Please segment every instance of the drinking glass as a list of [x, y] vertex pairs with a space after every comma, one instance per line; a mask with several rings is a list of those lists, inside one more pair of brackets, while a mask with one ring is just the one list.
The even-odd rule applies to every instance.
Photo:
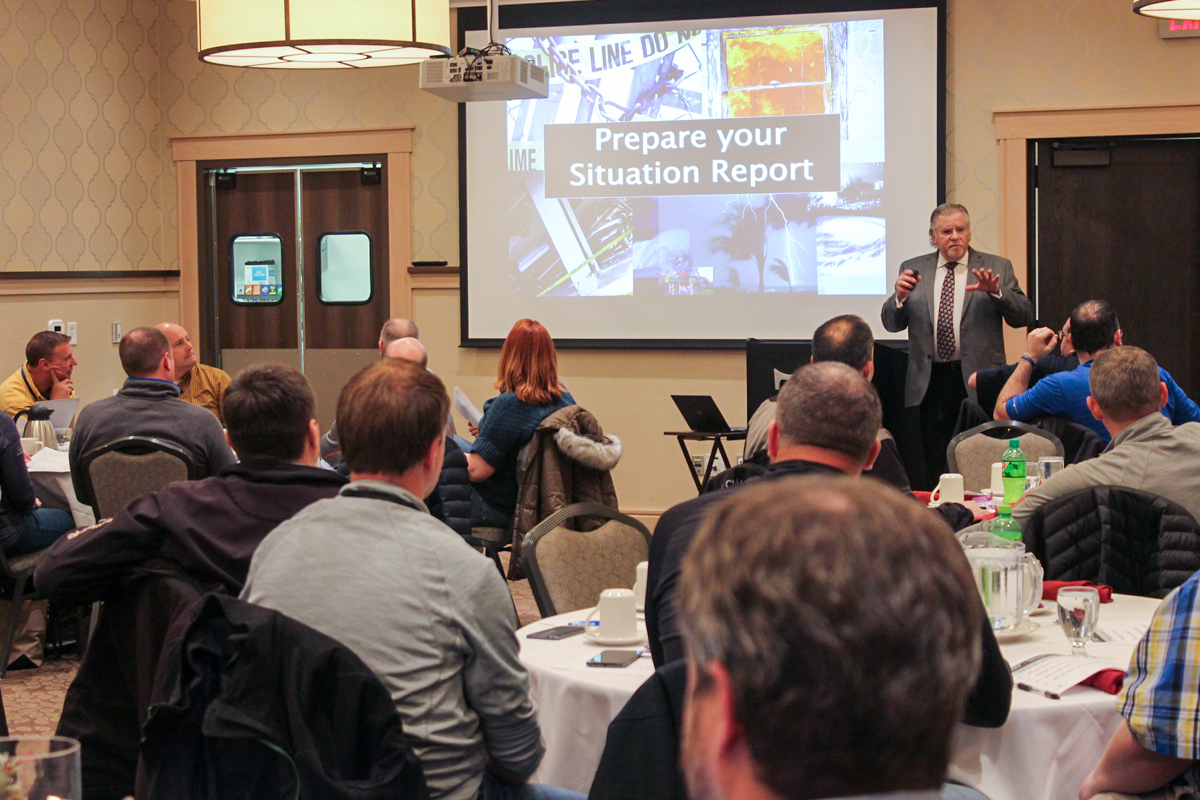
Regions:
[[1100, 603], [1099, 592], [1095, 587], [1064, 587], [1058, 591], [1057, 600], [1059, 618], [1062, 629], [1071, 643], [1071, 655], [1086, 656], [1086, 642], [1091, 638], [1097, 623]]
[[1039, 479], [1039, 483], [1047, 480], [1064, 468], [1064, 458], [1057, 456], [1044, 456], [1038, 459], [1036, 471]]
[[78, 800], [81, 796], [80, 742], [71, 738], [54, 736], [18, 736], [14, 737], [0, 737], [0, 798], [16, 800]]

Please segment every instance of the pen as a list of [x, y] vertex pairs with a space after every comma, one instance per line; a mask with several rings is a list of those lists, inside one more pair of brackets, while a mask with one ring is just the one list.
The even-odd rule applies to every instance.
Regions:
[[592, 620], [590, 621], [575, 621], [567, 623], [567, 626], [572, 627], [583, 627], [587, 626], [594, 627], [599, 627], [599, 620]]
[[1061, 699], [1060, 695], [1055, 693], [1038, 689], [1026, 684], [1018, 683], [1017, 688], [1021, 690], [1036, 694], [1040, 694], [1052, 700], [1057, 700]]

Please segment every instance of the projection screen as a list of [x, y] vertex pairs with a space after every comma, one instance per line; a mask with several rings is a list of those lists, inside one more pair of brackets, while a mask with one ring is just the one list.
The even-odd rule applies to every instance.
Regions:
[[[747, 338], [805, 339], [823, 319], [854, 312], [871, 323], [879, 339], [898, 338], [882, 329], [878, 315], [902, 260], [929, 251], [928, 216], [943, 195], [943, 6], [842, 10], [817, 13], [655, 20], [607, 19], [604, 6], [630, 13], [631, 3], [560, 3], [501, 7], [502, 36], [513, 53], [529, 58], [550, 71], [549, 98], [460, 105], [463, 344], [497, 345], [518, 318], [532, 317], [544, 323], [561, 346], [623, 347], [741, 346]], [[695, 2], [668, 6], [695, 14], [732, 5]], [[481, 46], [487, 35], [470, 30], [466, 43]], [[742, 13], [769, 6], [742, 2]], [[460, 27], [469, 28], [471, 17], [460, 10]]]

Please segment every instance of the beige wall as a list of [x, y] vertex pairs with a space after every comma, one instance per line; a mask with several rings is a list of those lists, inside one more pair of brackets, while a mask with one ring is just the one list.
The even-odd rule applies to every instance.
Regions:
[[[84, 404], [111, 395], [126, 379], [117, 355], [117, 345], [111, 343], [111, 323], [120, 321], [125, 331], [144, 325], [152, 325], [177, 318], [178, 308], [177, 293], [160, 291], [107, 293], [34, 294], [33, 291], [46, 292], [44, 288], [35, 288], [19, 296], [5, 295], [5, 282], [0, 282], [0, 303], [5, 319], [22, 321], [20, 325], [5, 325], [0, 328], [1, 380], [15, 371], [24, 360], [24, 347], [32, 333], [54, 318], [77, 323], [76, 365], [73, 376], [78, 397]], [[65, 282], [54, 282], [58, 286]]]
[[[578, 403], [595, 414], [607, 433], [616, 434], [623, 442], [623, 456], [613, 475], [622, 509], [657, 512], [697, 494], [675, 438], [662, 436], [664, 431], [686, 428], [670, 394], [712, 394], [731, 425], [745, 424], [744, 353], [738, 352], [702, 351], [670, 352], [653, 351], [621, 352], [607, 350], [559, 351], [559, 375]], [[444, 380], [451, 391], [457, 384], [478, 406], [497, 393], [494, 387], [499, 351], [457, 347], [459, 336], [458, 292], [452, 289], [414, 290], [414, 320], [428, 349], [430, 366]], [[739, 445], [728, 454], [735, 463], [742, 450]], [[455, 414], [459, 431], [465, 433], [465, 422]]]
[[993, 111], [1032, 108], [1065, 108], [1195, 102], [1200, 100], [1200, 39], [1159, 40], [1156, 21], [1133, 14], [1128, 0], [1092, 0], [1077, 4], [1054, 0], [948, 0], [947, 188], [950, 199], [971, 209], [974, 245], [995, 252], [1000, 240], [999, 151], [992, 120]]
[[[416, 68], [331, 72], [256, 71], [203, 65], [195, 56], [194, 4], [185, 0], [6, 0], [0, 4], [0, 270], [14, 270], [172, 269], [177, 264], [174, 183], [167, 140], [185, 134], [315, 130], [416, 124], [413, 166], [413, 258], [458, 262], [456, 106], [415, 89]], [[1046, 0], [949, 0], [947, 191], [972, 210], [976, 245], [994, 251], [999, 243], [999, 163], [991, 113], [1001, 109], [1190, 102], [1200, 101], [1200, 40], [1159, 40], [1155, 22], [1132, 15], [1129, 0], [1100, 0], [1070, 4]], [[660, 433], [681, 423], [667, 395], [673, 392], [712, 393], [732, 423], [744, 422], [741, 354], [723, 352], [563, 352], [561, 373], [580, 401], [626, 442], [626, 455], [615, 474], [624, 507], [659, 510], [693, 492], [675, 443]], [[0, 295], [7, 330], [0, 337], [0, 363], [16, 365], [28, 334], [53, 316], [80, 322], [80, 376], [85, 398], [98, 397], [121, 382], [106, 327], [117, 318], [128, 327], [178, 313], [172, 297], [112, 293], [45, 297]], [[497, 353], [459, 349], [455, 290], [418, 290], [415, 312], [439, 374], [480, 401], [488, 396]]]

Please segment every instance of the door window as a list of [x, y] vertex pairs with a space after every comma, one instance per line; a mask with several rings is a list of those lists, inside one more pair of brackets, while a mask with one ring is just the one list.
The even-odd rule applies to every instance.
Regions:
[[373, 293], [372, 276], [372, 243], [369, 235], [362, 231], [325, 232], [319, 239], [318, 297], [323, 304], [358, 304], [370, 302]]
[[231, 255], [232, 301], [237, 304], [279, 304], [283, 299], [284, 288], [282, 274], [282, 241], [278, 235], [272, 233], [235, 235], [231, 240]]

